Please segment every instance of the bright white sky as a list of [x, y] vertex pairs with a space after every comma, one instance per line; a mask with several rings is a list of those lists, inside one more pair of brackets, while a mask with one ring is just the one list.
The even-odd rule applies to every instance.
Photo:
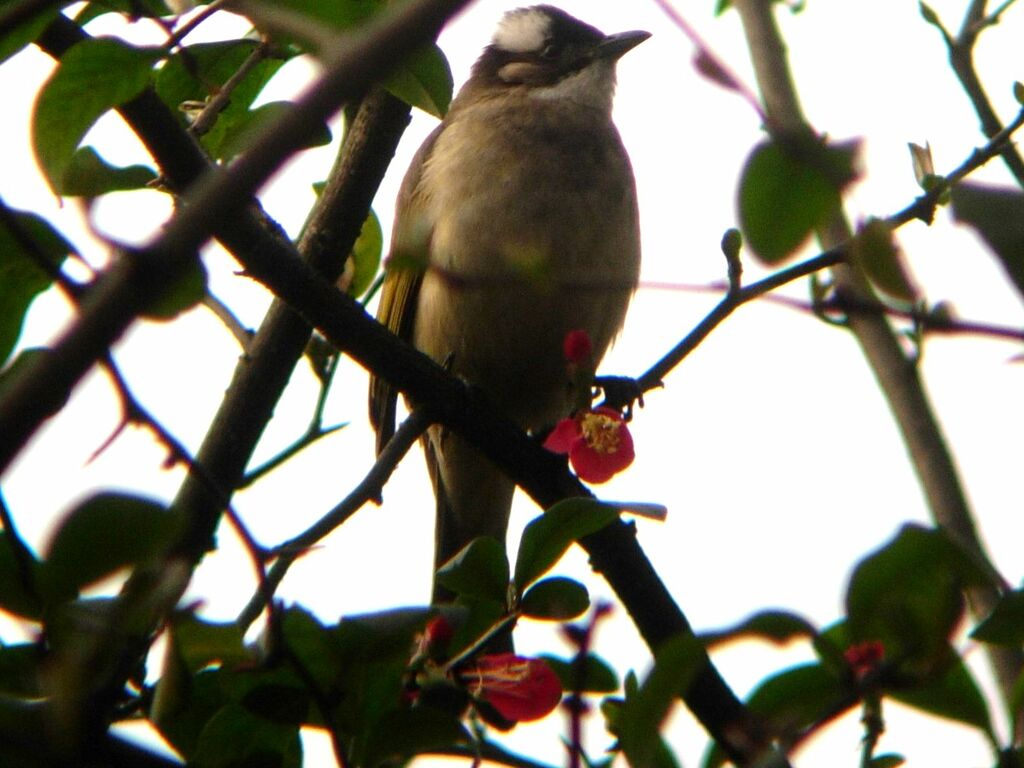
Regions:
[[[640, 541], [697, 629], [721, 628], [767, 606], [792, 609], [823, 625], [839, 618], [848, 570], [857, 559], [889, 539], [903, 522], [929, 520], [898, 434], [853, 340], [791, 309], [765, 303], [740, 310], [653, 393], [632, 424], [639, 457], [631, 470], [597, 491], [605, 499], [664, 502], [671, 510], [665, 523], [638, 520]], [[635, 165], [643, 219], [644, 281], [695, 285], [723, 279], [720, 235], [735, 222], [735, 186], [744, 158], [760, 137], [758, 119], [740, 99], [696, 76], [689, 63], [693, 48], [652, 3], [564, 0], [561, 6], [607, 32], [643, 28], [655, 34], [621, 63], [616, 118]], [[815, 127], [839, 139], [865, 137], [865, 176], [848, 200], [851, 219], [893, 213], [917, 195], [906, 142], [932, 143], [938, 173], [958, 165], [981, 142], [976, 119], [950, 72], [940, 37], [918, 15], [916, 1], [811, 2], [800, 16], [780, 10], [802, 102]], [[925, 348], [924, 375], [996, 563], [1013, 584], [1024, 577], [1018, 452], [1010, 450], [1024, 430], [1024, 368], [1008, 362], [1017, 349], [1001, 341], [936, 338]], [[293, 569], [280, 592], [332, 621], [336, 616], [426, 601], [433, 503], [418, 455], [401, 466], [380, 509], [366, 508]], [[143, 431], [130, 431], [91, 463], [87, 459], [118, 422], [117, 404], [102, 375], [91, 375], [4, 478], [4, 493], [26, 538], [40, 548], [60, 512], [93, 489], [116, 487], [171, 498], [183, 473], [159, 469], [164, 454]], [[188, 446], [196, 448], [229, 380], [239, 349], [210, 313], [199, 309], [171, 325], [140, 326], [119, 346], [117, 358], [140, 399]], [[343, 367], [329, 404], [328, 420], [352, 424], [237, 498], [237, 507], [259, 540], [270, 545], [302, 529], [337, 501], [372, 463], [372, 442], [365, 416], [365, 375], [353, 365]], [[1007, 289], [993, 258], [941, 211], [936, 226], [908, 225], [898, 235], [930, 300], [949, 299], [964, 318], [1021, 326], [1021, 301]], [[640, 374], [704, 315], [716, 295], [642, 288], [604, 372]], [[891, 707], [881, 749], [908, 755], [910, 765], [971, 765], [991, 762], [980, 736]], [[6, 149], [0, 194], [10, 206], [44, 211], [79, 245], [87, 242], [76, 203], [59, 208], [37, 177], [23, 119], [10, 118], [0, 128]], [[232, 618], [253, 588], [251, 570], [230, 532], [222, 533], [222, 551], [202, 565], [192, 591], [212, 618]], [[1004, 120], [1017, 111], [1011, 93], [1024, 19], [1016, 7], [984, 37], [977, 58], [982, 75]], [[309, 186], [327, 173], [334, 148], [308, 152], [289, 166], [263, 194], [269, 212], [295, 234], [313, 197]], [[99, 228], [115, 238], [145, 240], [169, 211], [158, 192], [114, 196], [94, 212]], [[441, 39], [459, 85], [501, 13], [516, 3], [482, 0], [450, 26]], [[742, 695], [768, 673], [812, 656], [805, 646], [779, 650], [745, 642], [714, 655], [726, 678]], [[753, 84], [737, 16], [711, 17], [712, 1], [678, 4], [708, 42], [746, 82]], [[313, 405], [313, 378], [301, 365], [259, 450], [259, 462], [301, 433]], [[27, 116], [33, 94], [51, 66], [46, 56], [32, 51], [0, 68], [0, 87], [8, 116]], [[259, 288], [232, 273], [234, 265], [215, 252], [207, 259], [213, 290], [253, 327], [268, 301]], [[860, 727], [854, 712], [796, 756], [799, 766], [854, 765], [859, 758]], [[648, 653], [622, 614], [602, 627], [597, 648], [621, 671], [647, 668]], [[434, 119], [418, 114], [375, 206], [387, 229], [400, 176]], [[69, 312], [60, 297], [49, 293], [36, 303], [21, 342], [43, 344], [65, 325]], [[143, 162], [138, 145], [110, 118], [88, 138], [114, 163]], [[557, 763], [560, 721], [518, 728], [512, 746]], [[695, 765], [707, 739], [681, 708], [669, 733], [683, 764]], [[266, 99], [292, 98], [311, 69], [296, 61], [269, 88]], [[518, 646], [527, 653], [557, 647], [550, 626], [523, 629]], [[593, 595], [609, 594], [576, 550], [558, 570], [589, 581]], [[937, 0], [932, 4], [951, 28], [958, 26], [966, 0]], [[521, 498], [512, 521], [511, 541], [537, 510]], [[324, 739], [309, 739], [309, 765], [331, 765]], [[596, 723], [588, 747], [598, 751], [607, 741]], [[994, 162], [976, 178], [1006, 179]], [[0, 622], [4, 638], [17, 637], [18, 627]], [[104, 250], [93, 244], [87, 256], [101, 264]], [[747, 280], [764, 274], [747, 258]], [[807, 297], [802, 284], [787, 295]]]

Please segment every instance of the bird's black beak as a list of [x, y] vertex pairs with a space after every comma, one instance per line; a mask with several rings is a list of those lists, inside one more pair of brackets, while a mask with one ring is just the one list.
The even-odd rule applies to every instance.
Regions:
[[640, 30], [636, 30], [608, 35], [598, 43], [593, 52], [593, 57], [598, 58], [616, 60], [650, 37], [651, 33]]

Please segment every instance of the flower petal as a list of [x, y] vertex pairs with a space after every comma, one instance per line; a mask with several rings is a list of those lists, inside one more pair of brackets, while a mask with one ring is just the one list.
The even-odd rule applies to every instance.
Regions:
[[490, 704], [502, 717], [515, 722], [541, 719], [554, 710], [561, 701], [562, 691], [559, 679], [547, 664], [541, 659], [520, 657], [510, 653], [481, 656], [474, 667], [462, 673], [463, 678], [472, 685], [475, 694]]
[[579, 439], [580, 431], [578, 422], [573, 418], [566, 418], [559, 421], [543, 443], [543, 447], [550, 451], [560, 454], [568, 454], [571, 450], [574, 443]]

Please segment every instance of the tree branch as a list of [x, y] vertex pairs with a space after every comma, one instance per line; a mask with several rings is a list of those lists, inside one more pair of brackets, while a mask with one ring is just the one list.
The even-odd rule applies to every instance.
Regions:
[[[867, 313], [856, 313], [849, 317], [848, 326], [858, 341], [899, 426], [934, 520], [949, 531], [964, 547], [989, 561], [978, 536], [956, 467], [932, 410], [915, 365], [906, 356], [884, 317]], [[810, 128], [800, 109], [788, 67], [784, 44], [775, 22], [772, 5], [762, 0], [734, 0], [733, 4], [739, 13], [746, 33], [756, 74], [773, 128], [789, 133], [806, 132]], [[1014, 684], [1022, 669], [1022, 653], [1008, 648], [988, 647], [1005, 701], [1012, 701]], [[844, 263], [834, 269], [835, 286], [839, 296], [858, 303], [872, 300], [872, 291], [863, 276]], [[832, 248], [850, 238], [850, 226], [838, 209], [818, 236], [824, 248]], [[975, 617], [989, 614], [999, 597], [999, 589], [993, 587], [972, 589], [968, 595]]]

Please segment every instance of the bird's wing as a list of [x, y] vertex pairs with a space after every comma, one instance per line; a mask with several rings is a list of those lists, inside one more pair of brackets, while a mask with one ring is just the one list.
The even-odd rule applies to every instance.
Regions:
[[[401, 186], [396, 204], [396, 211], [390, 253], [385, 266], [387, 270], [377, 314], [378, 321], [403, 340], [411, 341], [419, 290], [427, 262], [432, 223], [425, 220], [422, 191], [420, 185], [423, 167], [442, 128], [438, 126], [427, 138], [416, 153]], [[369, 392], [369, 410], [370, 420], [376, 431], [376, 449], [378, 456], [395, 432], [397, 391], [390, 383], [376, 376], [371, 376]]]

